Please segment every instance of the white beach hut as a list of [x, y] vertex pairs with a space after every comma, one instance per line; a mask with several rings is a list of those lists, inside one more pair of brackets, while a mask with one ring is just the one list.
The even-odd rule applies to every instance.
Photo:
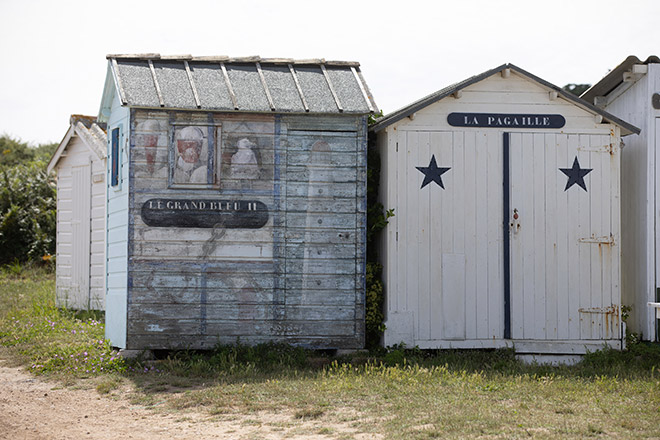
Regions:
[[376, 136], [382, 163], [380, 197], [384, 207], [395, 211], [381, 238], [379, 252], [383, 264], [386, 295], [385, 346], [400, 343], [427, 349], [514, 347], [517, 353], [575, 355], [607, 346], [621, 348], [620, 213], [619, 165], [621, 136], [639, 132], [637, 128], [509, 63], [434, 93], [379, 120], [371, 129]]
[[58, 306], [81, 310], [104, 310], [105, 286], [105, 204], [106, 136], [104, 131], [95, 121], [95, 117], [72, 115], [70, 119], [70, 127], [50, 161], [47, 169], [49, 173], [55, 169], [57, 176], [56, 297]]
[[583, 94], [582, 98], [611, 113], [627, 120], [641, 128], [641, 133], [628, 137], [625, 142], [625, 151], [622, 157], [621, 173], [622, 179], [622, 284], [622, 304], [630, 308], [627, 326], [630, 331], [639, 335], [642, 340], [660, 341], [658, 334], [658, 319], [660, 315], [660, 259], [657, 254], [660, 248], [660, 161], [660, 58], [653, 56], [643, 61], [634, 56], [629, 56], [602, 79]]

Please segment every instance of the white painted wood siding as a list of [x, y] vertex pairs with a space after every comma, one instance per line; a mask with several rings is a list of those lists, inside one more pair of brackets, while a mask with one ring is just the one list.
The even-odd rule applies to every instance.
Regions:
[[73, 292], [73, 296], [79, 297], [84, 300], [89, 291], [91, 234], [90, 228], [91, 224], [90, 212], [91, 210], [91, 190], [90, 186], [91, 180], [91, 167], [89, 163], [81, 166], [74, 166], [72, 170], [72, 182], [77, 194], [73, 199], [72, 219], [71, 223], [72, 227], [73, 246], [72, 247], [72, 277], [73, 285], [78, 287], [79, 291]]
[[105, 228], [105, 185], [104, 181], [105, 163], [96, 156], [78, 137], [73, 136], [66, 148], [66, 155], [57, 162], [57, 217], [56, 300], [58, 307], [66, 307], [74, 309], [90, 309], [103, 310], [105, 302], [104, 282]]
[[[388, 287], [388, 326], [397, 327], [396, 320], [412, 318], [415, 323], [407, 342], [422, 347], [432, 346], [438, 340], [478, 340], [487, 345], [494, 338], [500, 338], [503, 332], [502, 229], [502, 175], [501, 134], [495, 131], [489, 133], [469, 132], [422, 132], [400, 131], [398, 137], [398, 152], [392, 152], [397, 186], [394, 197], [395, 215], [388, 226], [395, 234], [387, 254], [396, 258], [389, 261], [391, 283]], [[427, 167], [433, 154], [439, 167], [452, 167], [442, 176], [446, 191], [433, 184], [420, 189], [422, 175], [415, 167]]]
[[126, 140], [130, 122], [128, 109], [122, 108], [116, 95], [112, 105], [112, 115], [107, 125], [108, 142], [110, 147], [112, 129], [120, 126], [120, 185], [116, 187], [110, 186], [110, 169], [112, 161], [112, 150], [108, 148], [106, 183], [107, 191], [106, 218], [107, 230], [106, 255], [106, 338], [110, 340], [113, 346], [125, 349], [126, 345], [128, 278], [128, 200], [129, 151]]
[[625, 146], [621, 155], [621, 180], [622, 242], [622, 304], [632, 307], [626, 327], [632, 332], [640, 334], [646, 340], [653, 340], [655, 336], [654, 315], [647, 303], [655, 300], [657, 264], [658, 240], [655, 230], [658, 216], [657, 205], [657, 172], [655, 137], [655, 112], [651, 106], [651, 95], [660, 88], [654, 88], [654, 78], [660, 76], [659, 65], [650, 64], [648, 73], [633, 84], [622, 83], [621, 88], [625, 93], [613, 92], [616, 98], [610, 98], [605, 110], [627, 121], [641, 129], [641, 133], [626, 136], [623, 141]]
[[[597, 349], [604, 344], [620, 347], [620, 246], [619, 129], [612, 125], [598, 123], [592, 114], [559, 97], [554, 100], [544, 87], [513, 72], [508, 79], [497, 75], [465, 88], [460, 98], [445, 98], [380, 131], [377, 143], [384, 160], [381, 195], [385, 208], [396, 210], [382, 237], [386, 301], [385, 346], [402, 342], [423, 348], [476, 348], [514, 346], [522, 352], [577, 353]], [[537, 114], [562, 114], [567, 125], [555, 130], [530, 129], [523, 132], [493, 128], [464, 128], [448, 126], [447, 115], [453, 112]], [[504, 186], [503, 137], [506, 130], [510, 137], [509, 185], [510, 209], [519, 208], [523, 227], [519, 236], [507, 238], [511, 253], [511, 339], [504, 339]], [[567, 178], [558, 168], [570, 168], [576, 154], [583, 168], [594, 168], [586, 178], [588, 193], [576, 185], [564, 193]], [[433, 154], [439, 167], [451, 167], [442, 177], [444, 190], [434, 183], [420, 189], [424, 176], [416, 167], [428, 167]], [[609, 243], [592, 243], [607, 236]]]
[[[618, 190], [619, 149], [610, 145], [617, 142], [614, 136], [543, 133], [511, 133], [510, 137], [511, 179], [510, 193], [511, 207], [519, 216], [511, 231], [511, 304], [512, 336], [513, 340], [611, 340], [620, 338], [619, 323], [619, 221]], [[566, 177], [558, 168], [570, 168], [576, 156], [581, 167], [593, 170], [584, 177], [587, 191], [575, 185], [565, 191]]]

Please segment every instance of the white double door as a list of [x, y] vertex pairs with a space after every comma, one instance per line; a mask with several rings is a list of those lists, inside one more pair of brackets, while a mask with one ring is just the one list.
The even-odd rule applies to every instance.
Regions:
[[[399, 223], [399, 253], [399, 285], [420, 292], [415, 298], [408, 292], [407, 304], [415, 313], [415, 340], [426, 347], [430, 341], [447, 340], [598, 340], [619, 338], [620, 281], [619, 276], [619, 154], [609, 135], [546, 133], [504, 133], [500, 131], [466, 131], [462, 132], [408, 132], [404, 136], [406, 158], [400, 158], [407, 167], [405, 193], [399, 197], [406, 211], [407, 224]], [[449, 168], [440, 175], [444, 189], [435, 180], [420, 189], [426, 175], [420, 168], [432, 169], [432, 157], [440, 169]]]

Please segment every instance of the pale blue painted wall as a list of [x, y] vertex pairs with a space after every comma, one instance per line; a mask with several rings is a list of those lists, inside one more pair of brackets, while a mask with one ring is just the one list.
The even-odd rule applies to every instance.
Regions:
[[[130, 124], [130, 109], [121, 106], [118, 96], [115, 92], [112, 101], [111, 112], [107, 127], [108, 138], [107, 183], [107, 201], [106, 280], [106, 337], [115, 347], [126, 348], [127, 298], [128, 229], [129, 149], [128, 144]], [[112, 130], [116, 127], [120, 127], [120, 180], [118, 186], [111, 186], [110, 169], [112, 162], [110, 143]]]

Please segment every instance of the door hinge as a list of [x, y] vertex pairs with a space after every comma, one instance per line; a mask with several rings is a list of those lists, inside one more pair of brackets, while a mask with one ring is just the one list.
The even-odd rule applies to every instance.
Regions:
[[586, 152], [598, 152], [612, 154], [615, 148], [613, 144], [611, 143], [602, 146], [586, 147], [577, 147], [578, 152], [579, 151]]
[[615, 241], [613, 236], [611, 233], [609, 236], [605, 236], [599, 237], [593, 236], [579, 239], [578, 242], [582, 243], [599, 244], [615, 245]]

